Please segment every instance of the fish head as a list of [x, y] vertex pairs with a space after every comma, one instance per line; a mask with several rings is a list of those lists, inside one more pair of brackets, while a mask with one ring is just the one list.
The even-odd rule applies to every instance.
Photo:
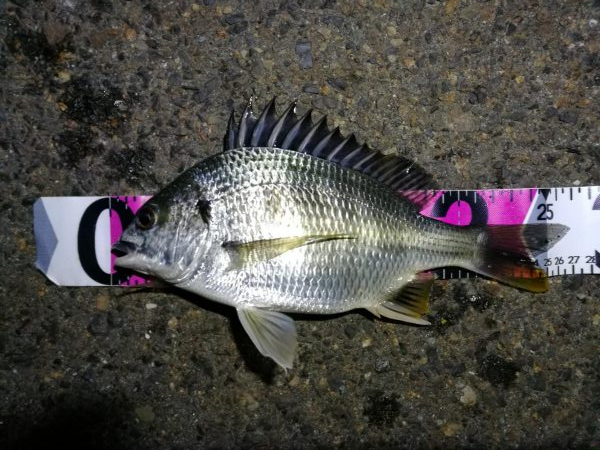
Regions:
[[113, 252], [118, 255], [114, 265], [159, 278], [172, 284], [179, 284], [192, 272], [207, 249], [208, 226], [204, 216], [202, 193], [191, 181], [183, 183], [181, 177], [148, 201], [138, 210], [132, 223], [125, 229], [118, 242], [113, 245]]

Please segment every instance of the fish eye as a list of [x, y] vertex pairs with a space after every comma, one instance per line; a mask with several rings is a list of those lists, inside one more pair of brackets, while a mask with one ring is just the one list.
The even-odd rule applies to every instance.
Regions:
[[137, 214], [135, 219], [138, 227], [144, 230], [147, 230], [153, 227], [157, 223], [158, 215], [157, 207], [153, 205], [144, 205]]

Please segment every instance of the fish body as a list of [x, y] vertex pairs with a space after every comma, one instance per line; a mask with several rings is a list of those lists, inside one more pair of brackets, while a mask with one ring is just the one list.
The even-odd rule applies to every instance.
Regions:
[[246, 110], [236, 131], [230, 126], [225, 143], [226, 151], [199, 162], [151, 199], [140, 211], [115, 248], [122, 254], [115, 263], [162, 279], [178, 287], [236, 308], [246, 331], [261, 352], [285, 368], [291, 368], [297, 343], [293, 320], [283, 313], [332, 314], [363, 308], [378, 316], [420, 324], [429, 323], [421, 317], [427, 312], [427, 301], [433, 277], [427, 270], [454, 265], [497, 278], [512, 285], [535, 291], [546, 290], [545, 273], [532, 262], [531, 254], [554, 244], [567, 230], [561, 226], [455, 227], [418, 214], [426, 198], [421, 190], [430, 186], [430, 179], [424, 171], [403, 158], [378, 153], [318, 124], [296, 117], [291, 108], [277, 119], [272, 102], [258, 119]]
[[[414, 278], [415, 273], [434, 267], [465, 264], [474, 256], [474, 231], [449, 226], [418, 214], [414, 206], [400, 196], [391, 194], [387, 187], [355, 171], [347, 170], [322, 159], [292, 151], [265, 147], [232, 150], [215, 156], [191, 169], [180, 183], [198, 187], [203, 193], [203, 201], [210, 203], [210, 218], [206, 224], [199, 213], [189, 219], [190, 230], [180, 230], [180, 234], [195, 236], [184, 246], [188, 253], [198, 248], [207, 249], [189, 259], [183, 256], [175, 285], [232, 306], [246, 305], [286, 312], [329, 314], [360, 308], [374, 308]], [[277, 255], [249, 255], [235, 244], [275, 241], [275, 245], [287, 245], [281, 239], [291, 240], [323, 236], [322, 242], [304, 243]], [[184, 207], [190, 210], [195, 198]], [[205, 230], [201, 239], [197, 230]]]

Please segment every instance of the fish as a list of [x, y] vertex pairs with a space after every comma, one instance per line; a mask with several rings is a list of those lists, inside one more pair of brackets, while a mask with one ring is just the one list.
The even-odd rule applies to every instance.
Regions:
[[290, 313], [335, 314], [365, 308], [376, 317], [426, 326], [430, 292], [435, 276], [432, 269], [457, 266], [523, 290], [541, 293], [549, 288], [546, 272], [536, 265], [534, 256], [550, 248], [569, 231], [561, 224], [544, 224], [456, 227], [419, 214], [436, 185], [429, 174], [411, 160], [395, 154], [384, 154], [358, 142], [353, 133], [345, 137], [338, 128], [330, 129], [325, 116], [313, 123], [311, 110], [298, 117], [294, 100], [281, 115], [276, 114], [275, 97], [257, 116], [251, 98], [237, 123], [232, 111], [221, 152], [203, 160], [180, 175], [141, 207], [114, 247], [115, 265], [145, 274], [209, 300], [234, 307], [244, 329], [261, 354], [272, 359], [285, 370], [292, 368], [297, 352], [297, 331]]

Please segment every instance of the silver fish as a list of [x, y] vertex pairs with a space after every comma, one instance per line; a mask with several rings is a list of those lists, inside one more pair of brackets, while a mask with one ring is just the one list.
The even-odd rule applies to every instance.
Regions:
[[119, 254], [116, 265], [150, 275], [211, 300], [235, 307], [242, 325], [260, 352], [286, 369], [291, 368], [296, 354], [297, 339], [294, 321], [284, 313], [335, 314], [363, 307], [379, 317], [419, 324], [429, 324], [422, 316], [428, 311], [429, 291], [434, 278], [429, 269], [451, 266], [461, 267], [535, 293], [547, 290], [546, 272], [536, 266], [532, 256], [549, 248], [569, 230], [561, 225], [454, 227], [418, 214], [428, 199], [427, 190], [434, 187], [428, 174], [406, 158], [374, 152], [365, 145], [359, 145], [353, 136], [343, 137], [337, 128], [329, 131], [324, 118], [313, 125], [310, 111], [299, 119], [295, 112], [295, 102], [278, 118], [273, 100], [257, 118], [249, 102], [237, 128], [231, 115], [223, 152], [207, 158], [178, 177], [142, 207], [113, 250]]

